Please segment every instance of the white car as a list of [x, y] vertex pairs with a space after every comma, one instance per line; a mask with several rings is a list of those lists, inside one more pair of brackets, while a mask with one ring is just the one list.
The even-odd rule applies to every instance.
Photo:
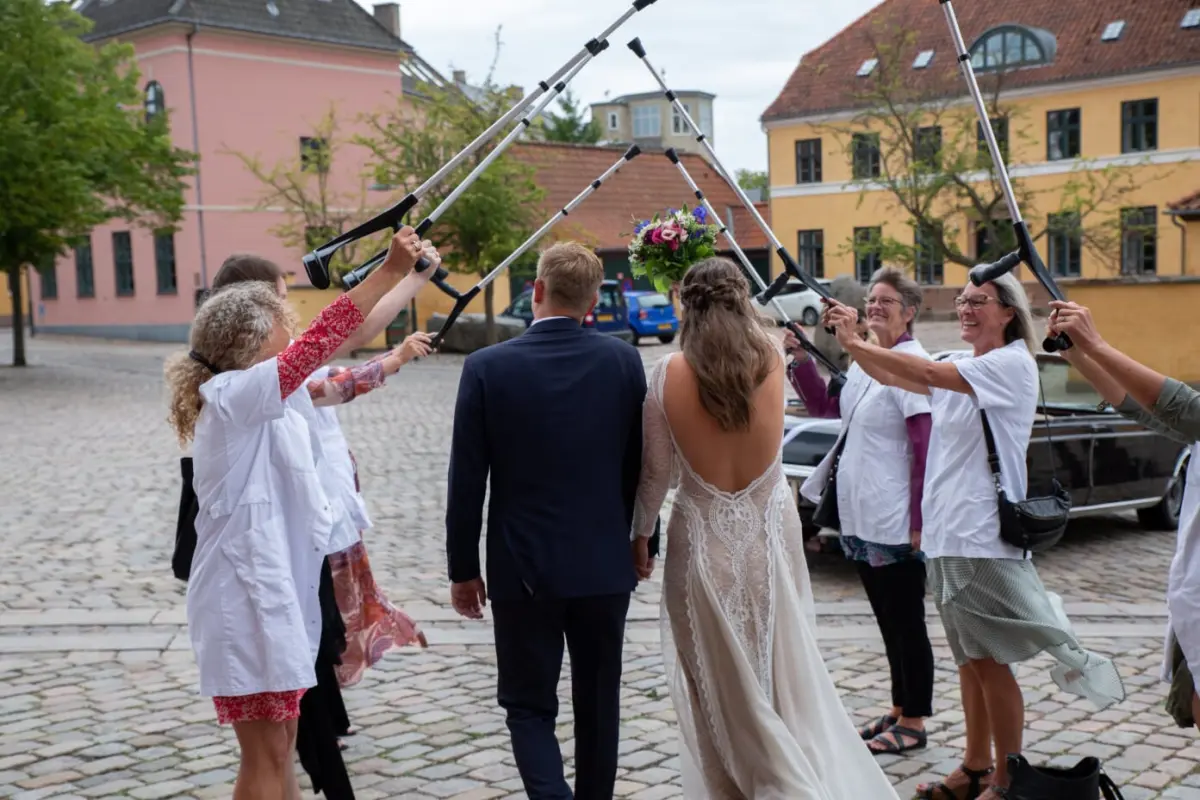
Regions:
[[[799, 281], [793, 281], [788, 283], [776, 297], [783, 310], [792, 321], [800, 322], [804, 327], [815, 327], [819, 321], [823, 310], [820, 296]], [[773, 302], [762, 305], [756, 298], [754, 302], [759, 312], [780, 323], [784, 322]], [[829, 281], [818, 278], [818, 283], [827, 286]]]

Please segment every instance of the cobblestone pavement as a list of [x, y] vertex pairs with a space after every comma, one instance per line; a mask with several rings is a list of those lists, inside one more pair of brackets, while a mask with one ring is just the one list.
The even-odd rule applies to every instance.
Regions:
[[[211, 705], [196, 696], [194, 664], [184, 629], [184, 587], [170, 575], [180, 454], [165, 421], [160, 364], [172, 346], [39, 337], [30, 342], [31, 368], [0, 368], [0, 477], [6, 493], [0, 512], [0, 797], [228, 797], [238, 761], [234, 737], [215, 725]], [[462, 622], [448, 609], [442, 539], [448, 437], [461, 357], [446, 354], [403, 369], [380, 393], [340, 410], [376, 524], [366, 537], [374, 569], [388, 595], [424, 623], [431, 647], [392, 653], [345, 695], [358, 733], [347, 752], [359, 798], [523, 798], [494, 696], [494, 656], [488, 624]], [[1018, 669], [1027, 704], [1027, 750], [1039, 760], [1066, 763], [1083, 755], [1099, 755], [1130, 800], [1200, 798], [1200, 747], [1191, 733], [1174, 728], [1161, 709], [1166, 688], [1157, 681], [1164, 616], [1162, 593], [1173, 544], [1172, 533], [1142, 531], [1132, 518], [1112, 517], [1077, 523], [1061, 546], [1037, 561], [1045, 584], [1064, 597], [1077, 631], [1089, 648], [1117, 658], [1129, 695], [1125, 702], [1101, 713], [1053, 686], [1043, 657]], [[619, 797], [679, 798], [676, 739], [658, 651], [658, 579], [637, 590], [628, 633]], [[876, 715], [887, 702], [887, 669], [877, 631], [853, 572], [837, 556], [813, 555], [810, 565], [826, 661], [855, 719]], [[930, 747], [918, 753], [880, 759], [905, 798], [914, 784], [953, 768], [961, 754], [962, 732], [955, 675], [940, 625], [931, 610], [930, 623], [939, 669]], [[957, 346], [951, 326], [928, 325], [922, 335], [930, 350]], [[561, 719], [566, 756], [570, 756], [569, 686], [563, 682]], [[671, 347], [643, 347], [648, 365]], [[6, 362], [12, 339], [0, 331], [0, 359]]]

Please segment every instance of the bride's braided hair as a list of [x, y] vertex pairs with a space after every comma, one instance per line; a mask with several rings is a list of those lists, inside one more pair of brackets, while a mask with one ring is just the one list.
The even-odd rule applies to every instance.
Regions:
[[725, 431], [745, 430], [749, 427], [753, 394], [767, 378], [778, 359], [778, 355], [763, 327], [764, 319], [753, 307], [748, 284], [738, 267], [730, 259], [715, 257], [700, 262], [689, 269], [682, 282], [680, 296], [683, 307], [680, 336], [681, 349], [697, 378], [702, 406]]

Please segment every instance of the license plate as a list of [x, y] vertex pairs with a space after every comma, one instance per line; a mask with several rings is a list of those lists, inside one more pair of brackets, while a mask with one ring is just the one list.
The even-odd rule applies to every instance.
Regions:
[[615, 318], [611, 315], [596, 315], [596, 321], [601, 322], [610, 322]]
[[661, 330], [670, 330], [673, 326], [669, 323], [658, 324], [658, 328]]

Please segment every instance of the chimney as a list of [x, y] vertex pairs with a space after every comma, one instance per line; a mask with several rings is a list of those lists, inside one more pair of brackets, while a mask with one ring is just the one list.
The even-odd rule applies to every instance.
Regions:
[[401, 38], [400, 8], [398, 3], [390, 2], [388, 3], [378, 3], [373, 5], [373, 13], [376, 20], [398, 39]]
[[465, 70], [454, 70], [452, 74], [453, 81], [456, 86], [462, 86], [466, 84], [466, 74]]

